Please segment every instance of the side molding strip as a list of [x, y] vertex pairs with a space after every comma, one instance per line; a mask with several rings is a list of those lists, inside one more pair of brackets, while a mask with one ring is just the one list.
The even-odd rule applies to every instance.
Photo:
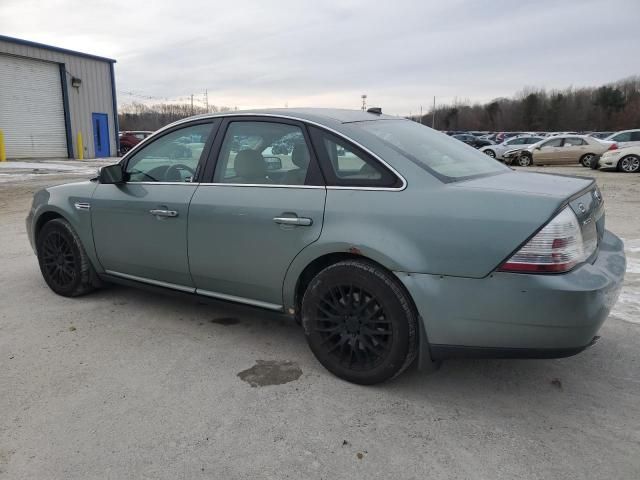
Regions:
[[283, 311], [283, 306], [266, 302], [225, 294], [200, 289], [196, 289], [197, 294], [210, 297], [249, 305], [276, 311]]
[[173, 289], [185, 292], [191, 293], [195, 293], [196, 288], [192, 287], [188, 287], [176, 284], [146, 278], [118, 272], [109, 270], [105, 270], [105, 274], [106, 273], [110, 275], [116, 276], [130, 280], [146, 283], [154, 285]]

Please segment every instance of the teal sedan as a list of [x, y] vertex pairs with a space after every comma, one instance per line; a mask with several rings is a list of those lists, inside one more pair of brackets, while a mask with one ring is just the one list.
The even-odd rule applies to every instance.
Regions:
[[362, 111], [324, 109], [280, 109], [197, 116], [171, 124], [135, 146], [118, 164], [102, 168], [94, 180], [46, 188], [36, 193], [26, 226], [46, 284], [60, 296], [80, 296], [110, 282], [144, 286], [272, 310], [295, 318], [302, 326], [310, 348], [322, 365], [339, 377], [355, 383], [372, 384], [397, 376], [415, 362], [425, 369], [453, 356], [550, 358], [573, 355], [593, 344], [620, 291], [626, 267], [622, 241], [605, 228], [604, 202], [594, 179], [514, 171], [463, 143], [410, 120], [381, 114], [380, 110]]

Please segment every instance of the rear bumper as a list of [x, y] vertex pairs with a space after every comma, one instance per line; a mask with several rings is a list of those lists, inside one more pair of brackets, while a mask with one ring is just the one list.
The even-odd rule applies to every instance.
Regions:
[[573, 355], [590, 345], [617, 299], [624, 277], [626, 263], [622, 241], [607, 230], [601, 243], [597, 259], [593, 264], [584, 264], [566, 274], [550, 275], [536, 275], [496, 272], [482, 279], [403, 273], [397, 274], [412, 296], [422, 319], [433, 359], [453, 356], [541, 358], [558, 357]]

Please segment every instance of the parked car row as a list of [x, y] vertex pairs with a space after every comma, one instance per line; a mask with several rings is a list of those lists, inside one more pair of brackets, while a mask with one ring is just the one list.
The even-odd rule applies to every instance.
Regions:
[[130, 150], [136, 145], [146, 138], [155, 132], [149, 131], [119, 131], [120, 154], [123, 155]]

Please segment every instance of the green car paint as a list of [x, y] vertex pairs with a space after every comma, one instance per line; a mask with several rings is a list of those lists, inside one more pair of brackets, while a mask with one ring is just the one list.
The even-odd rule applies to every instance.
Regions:
[[[517, 172], [504, 168], [487, 175], [450, 182], [442, 181], [386, 142], [352, 122], [407, 121], [363, 112], [289, 109], [209, 116], [213, 118], [283, 118], [332, 132], [351, 141], [388, 165], [402, 182], [387, 188], [242, 185], [190, 182], [166, 184], [100, 184], [97, 180], [48, 188], [36, 194], [26, 223], [32, 244], [43, 221], [55, 215], [65, 217], [76, 230], [98, 275], [118, 274], [122, 277], [208, 296], [291, 313], [298, 308], [298, 288], [306, 268], [324, 258], [348, 255], [365, 257], [395, 273], [410, 294], [423, 321], [422, 351], [437, 357], [449, 356], [448, 346], [465, 347], [478, 356], [483, 348], [502, 348], [516, 354], [519, 349], [535, 349], [541, 353], [584, 348], [595, 335], [616, 300], [624, 276], [625, 260], [622, 242], [604, 228], [604, 211], [588, 203], [595, 182], [584, 178]], [[579, 198], [602, 230], [598, 256], [562, 275], [515, 274], [496, 271], [506, 259], [570, 202], [574, 209]], [[281, 216], [309, 219], [307, 226], [273, 223]], [[138, 145], [122, 162], [164, 134], [162, 130]], [[175, 212], [169, 219], [148, 214], [153, 209]], [[90, 203], [90, 209], [79, 209], [77, 203]], [[176, 124], [188, 125], [193, 119]]]

